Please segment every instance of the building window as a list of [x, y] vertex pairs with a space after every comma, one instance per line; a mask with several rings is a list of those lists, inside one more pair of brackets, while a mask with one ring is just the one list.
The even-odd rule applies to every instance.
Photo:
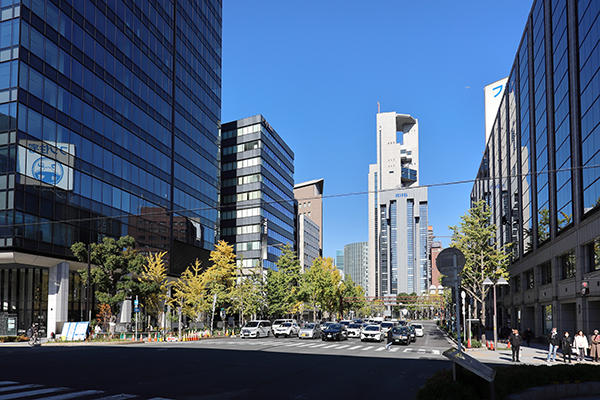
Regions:
[[534, 272], [533, 268], [525, 272], [526, 286], [527, 289], [534, 289], [535, 285], [534, 278]]
[[600, 270], [600, 237], [597, 237], [593, 242], [587, 245], [588, 251], [587, 250], [588, 260], [588, 272], [597, 271], [595, 270]]
[[543, 307], [543, 319], [544, 333], [547, 334], [550, 332], [553, 326], [553, 314], [552, 305], [546, 305], [544, 306]]
[[562, 278], [565, 279], [575, 277], [576, 271], [576, 266], [575, 255], [574, 251], [569, 251], [559, 257], [559, 264], [562, 270]]
[[517, 276], [512, 277], [511, 281], [513, 282], [512, 288], [514, 292], [515, 293], [519, 293], [521, 290], [521, 276], [519, 275], [515, 275]]
[[551, 284], [552, 282], [552, 271], [551, 262], [548, 261], [540, 266], [541, 273], [542, 279], [542, 285]]

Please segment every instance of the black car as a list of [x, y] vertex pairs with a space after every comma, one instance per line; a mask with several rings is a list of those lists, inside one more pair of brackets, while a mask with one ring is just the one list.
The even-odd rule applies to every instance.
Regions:
[[407, 328], [410, 334], [410, 341], [415, 342], [416, 342], [416, 334], [414, 326], [410, 325]]
[[322, 330], [321, 337], [323, 341], [328, 340], [335, 340], [339, 341], [348, 339], [347, 331], [345, 326], [341, 324], [335, 323], [329, 325]]
[[411, 341], [411, 338], [409, 330], [407, 327], [395, 327], [393, 328], [392, 329], [392, 339], [393, 343], [397, 343], [409, 345]]

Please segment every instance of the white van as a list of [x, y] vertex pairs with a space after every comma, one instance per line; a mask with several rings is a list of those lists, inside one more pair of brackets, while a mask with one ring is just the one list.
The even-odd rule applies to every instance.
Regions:
[[272, 329], [274, 333], [282, 324], [287, 322], [292, 323], [298, 325], [298, 322], [294, 319], [275, 319], [272, 324]]
[[271, 325], [270, 321], [262, 320], [248, 321], [241, 330], [240, 335], [241, 338], [249, 338], [270, 337], [272, 333], [271, 329]]

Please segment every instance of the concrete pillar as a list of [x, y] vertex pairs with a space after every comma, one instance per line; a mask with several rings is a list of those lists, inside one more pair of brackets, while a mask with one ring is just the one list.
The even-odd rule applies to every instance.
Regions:
[[52, 331], [58, 335], [57, 330], [59, 323], [63, 323], [68, 321], [68, 302], [69, 280], [69, 262], [62, 262], [49, 269], [48, 307], [48, 317], [47, 334], [49, 338]]

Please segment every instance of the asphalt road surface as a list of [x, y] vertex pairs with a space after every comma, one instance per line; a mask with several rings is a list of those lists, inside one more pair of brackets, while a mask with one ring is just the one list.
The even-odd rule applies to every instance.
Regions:
[[61, 400], [71, 398], [85, 400], [99, 399], [112, 400], [133, 398], [142, 399], [324, 399], [341, 398], [345, 399], [390, 398], [414, 399], [417, 391], [436, 370], [451, 367], [451, 363], [440, 353], [452, 346], [431, 322], [424, 322], [425, 335], [410, 345], [394, 345], [389, 351], [384, 348], [385, 343], [368, 343], [355, 339], [339, 342], [327, 342], [294, 338], [228, 339], [216, 339], [177, 343], [153, 343], [113, 346], [101, 345], [57, 346], [46, 345], [34, 348], [10, 346], [0, 346], [0, 400], [21, 398], [32, 399]]

